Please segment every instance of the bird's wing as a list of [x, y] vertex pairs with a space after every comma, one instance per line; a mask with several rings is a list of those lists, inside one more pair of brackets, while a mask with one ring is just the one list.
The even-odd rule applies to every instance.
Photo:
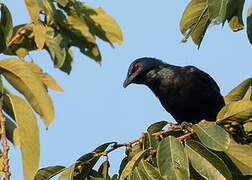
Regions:
[[220, 88], [219, 87], [213, 78], [208, 74], [193, 66], [187, 66], [183, 67], [186, 77], [187, 75], [190, 76], [197, 76], [198, 79], [202, 81], [202, 83], [206, 83], [210, 85], [210, 87], [211, 87], [217, 91], [220, 92]]

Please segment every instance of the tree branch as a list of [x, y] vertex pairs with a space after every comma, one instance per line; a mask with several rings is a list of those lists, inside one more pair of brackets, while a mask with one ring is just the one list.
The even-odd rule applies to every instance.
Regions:
[[10, 174], [9, 169], [9, 164], [8, 153], [9, 147], [7, 143], [6, 132], [6, 119], [3, 115], [2, 110], [2, 102], [0, 99], [0, 119], [1, 129], [0, 133], [2, 137], [2, 143], [1, 143], [3, 147], [4, 152], [2, 153], [3, 159], [3, 166], [4, 164], [3, 170], [5, 174], [5, 179], [8, 180], [10, 179], [11, 172]]

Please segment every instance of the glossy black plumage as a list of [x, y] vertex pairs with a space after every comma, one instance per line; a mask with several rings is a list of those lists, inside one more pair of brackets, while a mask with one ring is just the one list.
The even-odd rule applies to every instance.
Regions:
[[159, 99], [164, 108], [171, 114], [178, 123], [182, 123], [184, 121], [193, 123], [197, 123], [203, 119], [210, 121], [215, 121], [216, 116], [219, 111], [224, 105], [224, 101], [219, 88], [217, 84], [210, 75], [204, 72], [193, 66], [187, 66], [183, 67], [170, 65], [163, 62], [159, 60], [152, 58], [141, 58], [134, 61], [130, 66], [128, 72], [127, 77], [124, 83], [124, 87], [127, 87], [130, 83], [143, 84], [149, 87]]

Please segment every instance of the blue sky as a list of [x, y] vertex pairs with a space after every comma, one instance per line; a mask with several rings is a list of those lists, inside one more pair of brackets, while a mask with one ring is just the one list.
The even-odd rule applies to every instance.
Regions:
[[[52, 75], [64, 89], [63, 93], [49, 90], [55, 106], [55, 119], [47, 131], [41, 119], [39, 119], [41, 154], [40, 168], [53, 165], [60, 165], [69, 166], [82, 155], [92, 150], [101, 144], [111, 141], [116, 141], [121, 143], [133, 140], [140, 136], [150, 124], [162, 120], [173, 121], [172, 117], [163, 109], [158, 100], [147, 87], [139, 85], [131, 85], [124, 89], [122, 85], [127, 73], [128, 67], [134, 59], [145, 56], [156, 57], [168, 63], [178, 65], [194, 65], [210, 74], [219, 85], [223, 96], [238, 84], [252, 75], [251, 70], [252, 65], [251, 54], [252, 47], [247, 38], [246, 30], [234, 33], [230, 29], [228, 25], [210, 26], [198, 51], [191, 39], [186, 43], [180, 43], [183, 37], [179, 29], [179, 21], [186, 6], [189, 1], [146, 1], [142, 0], [134, 1], [101, 1], [87, 0], [87, 4], [93, 7], [101, 7], [118, 22], [123, 32], [124, 41], [121, 46], [116, 45], [114, 50], [106, 43], [100, 40], [98, 42], [103, 59], [102, 66], [80, 53], [77, 48], [72, 48], [74, 55], [74, 63], [70, 76], [54, 68], [49, 55], [44, 51], [31, 53], [32, 59], [42, 67], [44, 71]], [[12, 13], [14, 25], [30, 22], [23, 1], [7, 1], [6, 3]], [[12, 179], [22, 179], [22, 165], [20, 151], [12, 146], [9, 154]], [[108, 156], [111, 163], [110, 173], [117, 173], [121, 160], [124, 156], [124, 148], [113, 152]], [[246, 13], [250, 2], [245, 1], [244, 22], [246, 24]], [[2, 55], [1, 59], [7, 56]]]

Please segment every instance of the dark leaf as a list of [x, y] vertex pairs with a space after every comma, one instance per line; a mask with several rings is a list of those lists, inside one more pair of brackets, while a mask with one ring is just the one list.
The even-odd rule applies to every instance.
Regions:
[[211, 23], [215, 24], [219, 24], [224, 22], [226, 16], [227, 4], [230, 1], [228, 0], [208, 0], [208, 9], [209, 15], [211, 22]]
[[226, 19], [228, 20], [230, 28], [234, 31], [238, 31], [243, 29], [244, 27], [244, 25], [242, 17], [242, 13], [244, 5], [245, 0], [229, 0], [228, 5], [227, 3], [227, 8]]
[[119, 170], [119, 175], [120, 177], [123, 170], [127, 164], [129, 160], [128, 161], [128, 157], [124, 157], [124, 158], [121, 162]]
[[0, 29], [1, 33], [0, 40], [1, 40], [0, 47], [0, 52], [2, 53], [6, 48], [8, 44], [8, 43], [11, 39], [13, 31], [12, 18], [11, 14], [6, 5], [2, 4], [1, 5], [1, 16]]
[[39, 169], [39, 170], [36, 174], [34, 178], [34, 180], [48, 180], [66, 169], [65, 168], [64, 166], [50, 166], [45, 168]]
[[151, 147], [153, 149], [157, 149], [158, 143], [158, 142], [155, 137], [148, 132], [144, 134], [143, 143], [143, 149], [147, 149]]
[[154, 134], [153, 133], [161, 131], [168, 123], [167, 121], [159, 121], [161, 122], [157, 122], [149, 126], [147, 130], [150, 134]]
[[108, 160], [105, 160], [101, 165], [98, 170], [98, 172], [101, 176], [102, 175], [103, 178], [106, 179], [109, 177], [108, 172], [110, 165]]

